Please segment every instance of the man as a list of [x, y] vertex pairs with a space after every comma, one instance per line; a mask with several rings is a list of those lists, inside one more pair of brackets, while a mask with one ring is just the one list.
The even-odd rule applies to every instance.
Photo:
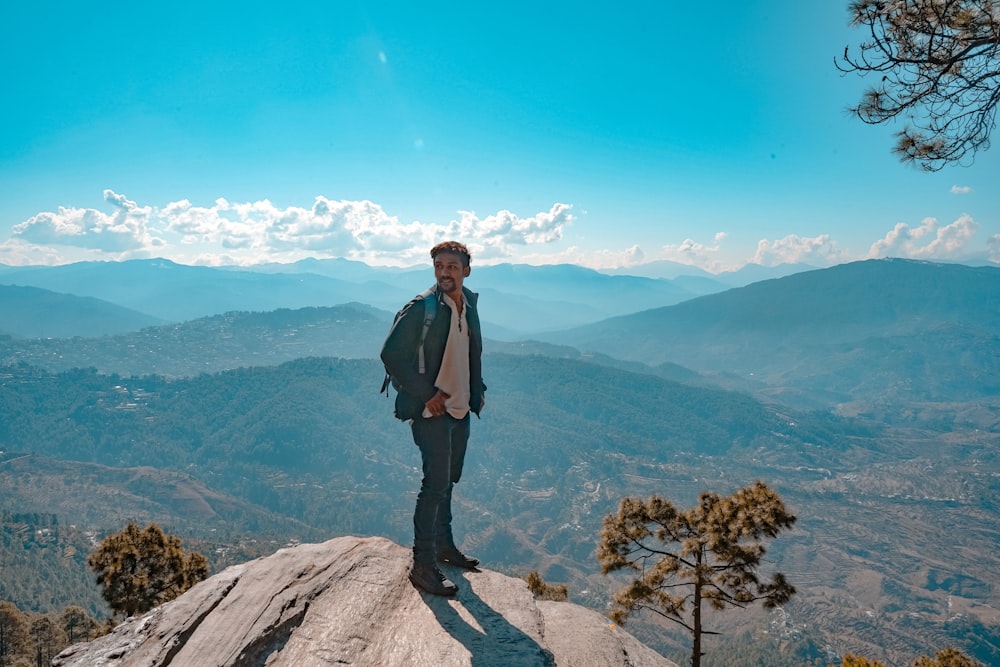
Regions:
[[[436, 595], [453, 595], [458, 589], [440, 570], [436, 563], [440, 562], [472, 570], [480, 561], [463, 554], [456, 546], [452, 531], [452, 489], [461, 477], [469, 434], [471, 412], [478, 414], [485, 403], [481, 364], [482, 340], [477, 307], [478, 296], [463, 285], [470, 272], [471, 255], [464, 244], [450, 241], [436, 245], [430, 252], [434, 264], [435, 285], [428, 294], [413, 299], [401, 310], [383, 345], [381, 356], [388, 373], [395, 379], [398, 391], [395, 403], [396, 417], [410, 422], [413, 438], [421, 453], [423, 476], [414, 514], [413, 564], [409, 576], [411, 582], [420, 589]], [[435, 299], [436, 315], [426, 330], [421, 361], [420, 351], [428, 299]]]

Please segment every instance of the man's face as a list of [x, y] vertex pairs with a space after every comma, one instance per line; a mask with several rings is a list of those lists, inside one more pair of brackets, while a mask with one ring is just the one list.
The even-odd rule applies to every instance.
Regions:
[[463, 259], [460, 255], [448, 252], [441, 252], [434, 259], [434, 268], [436, 281], [439, 289], [454, 298], [461, 292], [464, 280], [470, 273], [471, 267], [464, 264]]

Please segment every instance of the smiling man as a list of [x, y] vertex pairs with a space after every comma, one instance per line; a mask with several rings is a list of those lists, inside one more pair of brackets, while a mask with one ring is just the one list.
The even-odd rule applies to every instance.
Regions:
[[438, 568], [437, 561], [472, 570], [480, 561], [463, 554], [456, 546], [452, 530], [452, 492], [462, 473], [470, 429], [470, 411], [479, 414], [486, 400], [481, 367], [482, 341], [477, 305], [478, 296], [463, 285], [470, 272], [471, 255], [464, 244], [450, 241], [436, 245], [430, 252], [434, 264], [435, 286], [410, 301], [399, 313], [382, 347], [381, 358], [397, 389], [395, 409], [397, 418], [410, 421], [413, 438], [421, 453], [423, 476], [414, 514], [413, 565], [408, 578], [416, 587], [435, 595], [453, 595], [458, 589]]

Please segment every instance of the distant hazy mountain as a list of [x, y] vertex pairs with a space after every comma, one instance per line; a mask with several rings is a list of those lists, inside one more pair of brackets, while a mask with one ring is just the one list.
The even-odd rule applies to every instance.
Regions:
[[373, 267], [362, 262], [341, 258], [323, 259], [309, 258], [290, 263], [266, 263], [254, 265], [250, 267], [221, 267], [234, 270], [243, 271], [250, 270], [261, 273], [288, 273], [292, 274], [307, 273], [359, 283], [363, 283], [372, 280], [383, 280], [385, 276], [390, 276], [403, 272], [410, 271], [413, 267], [408, 268], [398, 267]]
[[[251, 268], [186, 266], [158, 259], [121, 262], [87, 262], [55, 267], [5, 267], [0, 274], [4, 283], [38, 287], [62, 293], [97, 298], [148, 314], [163, 321], [180, 322], [235, 311], [268, 311], [280, 308], [325, 307], [359, 301], [394, 313], [408, 300], [435, 282], [430, 266], [415, 268], [373, 267], [345, 260], [306, 260], [288, 265], [269, 264]], [[487, 336], [509, 340], [535, 333], [577, 326], [614, 316], [676, 303], [722, 287], [704, 283], [686, 285], [667, 280], [628, 276], [612, 276], [574, 265], [534, 266], [504, 264], [495, 266], [474, 266], [468, 286], [484, 294], [482, 317]], [[72, 335], [85, 335], [68, 328]]]
[[85, 262], [55, 267], [30, 267], [20, 271], [12, 270], [1, 274], [5, 283], [30, 285], [64, 293], [98, 298], [172, 322], [178, 322], [233, 311], [262, 311], [309, 306], [330, 306], [360, 300], [358, 284], [310, 274], [265, 274], [177, 264], [166, 259], [118, 262]]
[[673, 279], [684, 276], [692, 276], [706, 278], [713, 278], [714, 274], [695, 266], [667, 260], [657, 260], [630, 266], [613, 269], [602, 269], [601, 272], [610, 275], [629, 275], [660, 279]]
[[69, 295], [38, 288], [0, 285], [0, 334], [5, 334], [18, 338], [59, 338], [77, 336], [100, 336], [134, 330], [162, 323], [158, 318], [94, 298]]
[[677, 303], [691, 298], [697, 294], [668, 280], [633, 276], [610, 276], [594, 270], [570, 264], [539, 266], [501, 264], [475, 268], [469, 282], [479, 288], [492, 288], [498, 291], [550, 301], [563, 301], [587, 306], [595, 310], [617, 314]]
[[818, 268], [810, 265], [794, 263], [767, 267], [757, 264], [747, 264], [737, 270], [714, 274], [694, 266], [666, 260], [659, 260], [623, 268], [602, 270], [602, 272], [611, 275], [624, 275], [671, 280], [682, 283], [699, 284], [706, 286], [714, 285], [716, 289], [703, 292], [708, 293], [736, 286], [742, 286], [762, 280], [781, 277]]
[[768, 280], [663, 308], [652, 309], [539, 338], [652, 365], [671, 361], [700, 371], [727, 374], [776, 390], [801, 394], [797, 399], [822, 405], [855, 399], [962, 400], [1000, 395], [1000, 268], [943, 264], [906, 260], [870, 260]]
[[730, 286], [743, 286], [760, 281], [788, 276], [807, 271], [817, 270], [814, 266], [799, 263], [785, 264], [769, 267], [750, 263], [734, 271], [723, 272], [714, 276], [717, 281]]
[[[660, 279], [628, 275], [610, 275], [580, 266], [567, 264], [538, 266], [506, 264], [479, 266], [474, 263], [467, 286], [482, 294], [483, 319], [497, 328], [489, 333], [492, 337], [506, 339], [529, 333], [558, 329], [597, 321], [613, 316], [681, 302], [700, 295], [726, 289], [724, 284]], [[429, 267], [370, 267], [364, 264], [342, 260], [306, 260], [287, 266], [296, 271], [308, 271], [345, 280], [353, 280], [366, 284], [358, 300], [380, 308], [396, 310], [407, 298], [433, 285], [433, 275]], [[400, 290], [387, 298], [380, 291], [382, 285], [391, 285]], [[276, 271], [283, 265], [268, 265], [267, 270]]]

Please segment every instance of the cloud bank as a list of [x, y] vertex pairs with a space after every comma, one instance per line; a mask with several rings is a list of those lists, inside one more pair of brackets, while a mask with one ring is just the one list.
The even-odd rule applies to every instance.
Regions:
[[905, 223], [899, 223], [881, 239], [872, 244], [867, 256], [873, 258], [889, 256], [928, 259], [961, 259], [966, 252], [966, 248], [980, 226], [969, 215], [963, 215], [949, 225], [939, 226], [936, 218], [925, 218], [920, 226], [912, 228]]
[[[752, 263], [767, 266], [789, 263], [824, 267], [858, 259], [888, 257], [961, 261], [974, 257], [1000, 264], [1000, 234], [973, 245], [980, 225], [967, 214], [944, 226], [932, 217], [914, 227], [901, 221], [866, 248], [845, 249], [829, 234], [759, 239], [750, 256], [731, 247], [730, 235], [720, 230], [709, 240], [685, 239], [644, 248], [637, 243], [620, 248], [584, 248], [566, 233], [575, 221], [572, 204], [559, 203], [525, 218], [506, 209], [482, 217], [472, 211], [459, 210], [449, 222], [402, 221], [372, 201], [335, 200], [318, 195], [309, 207], [279, 207], [267, 199], [242, 203], [220, 198], [208, 206], [199, 206], [184, 198], [161, 207], [140, 204], [113, 190], [104, 190], [105, 209], [66, 207], [39, 213], [13, 226], [8, 239], [0, 243], [0, 264], [56, 264], [74, 261], [162, 257], [186, 264], [249, 265], [265, 262], [290, 262], [309, 257], [343, 257], [377, 265], [426, 263], [426, 250], [441, 240], [460, 239], [469, 246], [478, 262], [510, 261], [537, 264], [570, 262], [594, 268], [624, 268], [665, 260], [717, 273]], [[955, 186], [956, 195], [965, 189]]]
[[508, 258], [516, 247], [549, 244], [562, 238], [564, 231], [573, 221], [572, 205], [557, 203], [547, 210], [525, 218], [506, 210], [481, 218], [471, 211], [458, 211], [458, 218], [443, 224], [415, 221], [404, 223], [371, 201], [335, 201], [319, 195], [310, 208], [293, 206], [281, 208], [266, 199], [248, 203], [235, 203], [219, 198], [210, 206], [196, 206], [187, 199], [169, 203], [164, 207], [140, 206], [123, 195], [106, 189], [103, 197], [113, 211], [109, 213], [90, 208], [61, 207], [55, 212], [42, 212], [12, 227], [11, 238], [4, 244], [5, 256], [36, 251], [52, 246], [80, 249], [115, 259], [161, 255], [199, 263], [226, 263], [247, 264], [315, 257], [344, 257], [375, 263], [424, 259], [427, 249], [440, 241], [453, 238], [463, 239], [477, 257]]
[[115, 210], [109, 214], [93, 209], [85, 209], [60, 207], [58, 211], [40, 213], [13, 227], [11, 237], [40, 245], [66, 245], [112, 253], [117, 253], [155, 247], [159, 242], [149, 235], [149, 222], [153, 212], [151, 208], [139, 206], [122, 195], [106, 190], [103, 197]]

